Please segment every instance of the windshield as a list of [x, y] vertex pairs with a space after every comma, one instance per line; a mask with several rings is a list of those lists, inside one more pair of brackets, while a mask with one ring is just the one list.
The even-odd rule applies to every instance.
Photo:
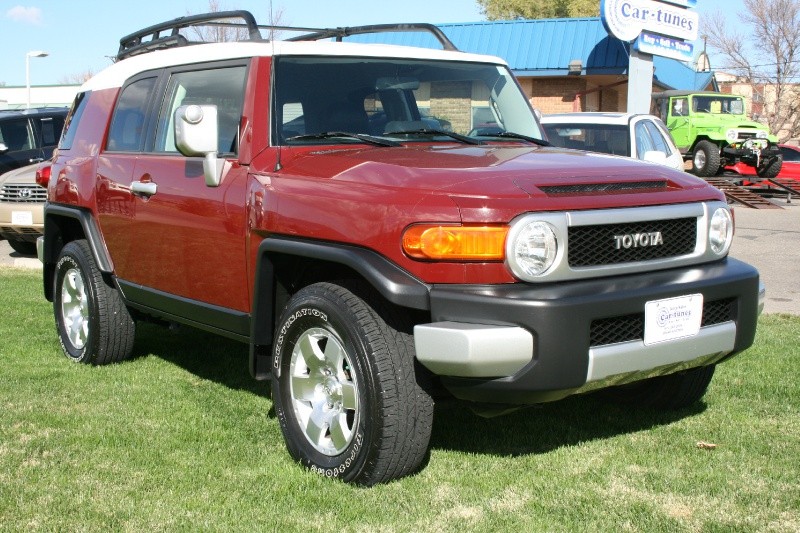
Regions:
[[353, 134], [397, 141], [480, 143], [487, 140], [517, 142], [522, 138], [506, 139], [494, 136], [500, 133], [509, 132], [541, 140], [543, 135], [525, 97], [506, 67], [491, 64], [445, 61], [339, 57], [319, 57], [279, 57], [275, 66], [274, 138], [281, 144], [292, 145], [343, 143], [363, 143], [364, 139]]
[[543, 125], [550, 142], [553, 146], [597, 152], [615, 155], [630, 156], [630, 144], [628, 126], [620, 125], [588, 124], [562, 123], [547, 123]]
[[744, 114], [744, 106], [742, 98], [736, 97], [708, 96], [694, 96], [692, 99], [692, 110], [695, 112], [717, 114], [729, 114], [740, 115]]

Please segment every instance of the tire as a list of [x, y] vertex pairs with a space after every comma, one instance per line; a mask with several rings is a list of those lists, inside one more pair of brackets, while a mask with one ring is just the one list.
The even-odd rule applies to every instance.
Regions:
[[55, 320], [61, 346], [65, 355], [74, 362], [101, 365], [120, 361], [131, 357], [135, 333], [135, 324], [117, 289], [107, 283], [98, 269], [86, 240], [76, 240], [65, 245], [60, 254], [55, 268], [53, 301]]
[[36, 249], [36, 242], [25, 241], [16, 239], [8, 239], [9, 244], [13, 250], [22, 255], [31, 256], [35, 256], [37, 252]]
[[780, 155], [770, 156], [762, 158], [763, 164], [757, 167], [756, 171], [758, 176], [763, 180], [773, 179], [777, 177], [781, 170], [783, 161]]
[[612, 388], [605, 391], [605, 395], [613, 400], [628, 404], [662, 410], [676, 410], [688, 407], [701, 399], [707, 390], [715, 370], [715, 365], [709, 365], [667, 375], [647, 379], [627, 385]]
[[278, 323], [273, 351], [272, 392], [275, 411], [290, 455], [307, 468], [322, 475], [366, 486], [389, 481], [412, 473], [420, 467], [427, 455], [433, 416], [433, 402], [429, 394], [418, 385], [416, 363], [411, 326], [398, 309], [386, 303], [367, 285], [319, 283], [301, 289], [290, 299]]
[[720, 167], [720, 150], [718, 146], [708, 141], [703, 140], [697, 143], [694, 150], [692, 160], [694, 174], [701, 177], [710, 177], [715, 175]]

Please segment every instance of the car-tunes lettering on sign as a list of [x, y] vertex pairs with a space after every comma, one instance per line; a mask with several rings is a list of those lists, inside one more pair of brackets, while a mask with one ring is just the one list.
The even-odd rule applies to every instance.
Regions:
[[692, 40], [697, 39], [699, 18], [696, 12], [679, 7], [652, 0], [601, 0], [601, 19], [607, 31], [611, 34], [624, 41], [631, 41], [637, 38], [642, 31], [646, 30], [677, 39]]

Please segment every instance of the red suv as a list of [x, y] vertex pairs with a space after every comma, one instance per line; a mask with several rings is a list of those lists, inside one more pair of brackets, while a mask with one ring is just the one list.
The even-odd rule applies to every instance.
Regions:
[[[211, 16], [183, 17], [122, 38], [119, 61], [81, 87], [52, 166], [43, 239], [39, 243], [46, 297], [51, 300], [63, 352], [74, 361], [104, 365], [130, 356], [137, 319], [153, 316], [217, 333], [250, 345], [250, 369], [255, 379], [270, 379], [275, 412], [291, 456], [319, 474], [368, 485], [406, 475], [420, 468], [428, 449], [435, 397], [447, 393], [486, 414], [604, 388], [620, 398], [659, 408], [683, 407], [702, 397], [717, 365], [753, 343], [761, 294], [757, 270], [728, 256], [733, 230], [732, 214], [720, 191], [685, 173], [628, 159], [551, 147], [507, 64], [500, 59], [459, 52], [435, 26], [399, 25], [321, 30], [277, 42], [262, 42], [257, 24], [248, 12], [225, 12], [213, 17], [244, 19], [249, 42], [188, 45], [181, 32], [186, 26], [208, 22]], [[412, 29], [431, 31], [444, 50], [339, 42], [349, 34]], [[489, 112], [496, 126], [489, 131], [474, 127]]]

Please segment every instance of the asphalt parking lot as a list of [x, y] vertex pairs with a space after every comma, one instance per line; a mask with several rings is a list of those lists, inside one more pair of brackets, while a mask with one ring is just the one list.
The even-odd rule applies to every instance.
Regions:
[[[757, 267], [766, 286], [767, 296], [765, 307], [765, 313], [786, 313], [800, 315], [800, 199], [795, 199], [791, 204], [782, 199], [774, 201], [784, 209], [753, 209], [735, 205], [736, 229], [731, 255]], [[40, 269], [41, 265], [36, 258], [22, 256], [13, 251], [6, 241], [0, 241], [0, 265], [34, 269]]]

